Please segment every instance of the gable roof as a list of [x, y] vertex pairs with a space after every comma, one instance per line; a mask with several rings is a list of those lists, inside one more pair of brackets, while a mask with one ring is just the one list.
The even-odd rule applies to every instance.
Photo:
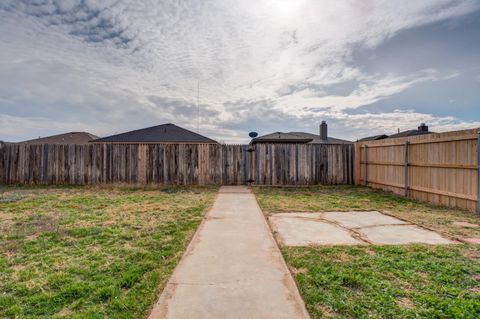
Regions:
[[194, 143], [216, 144], [217, 142], [209, 138], [170, 123], [169, 123], [136, 130], [97, 139], [90, 142], [95, 143], [189, 143], [196, 144]]
[[274, 132], [275, 133], [268, 134], [254, 138], [252, 139], [252, 143], [263, 142], [280, 142], [301, 143], [307, 143], [313, 140], [312, 139], [311, 137], [300, 136], [296, 134], [292, 133]]
[[377, 135], [363, 138], [359, 139], [358, 142], [367, 141], [381, 140], [382, 139], [388, 138], [388, 135], [382, 134], [381, 135]]
[[347, 140], [330, 137], [328, 136], [326, 140], [321, 139], [320, 136], [315, 134], [303, 132], [290, 132], [290, 134], [294, 134], [301, 137], [309, 138], [313, 139], [308, 143], [313, 144], [349, 144], [353, 142]]
[[85, 132], [69, 132], [66, 133], [40, 138], [20, 142], [17, 144], [85, 144], [94, 139], [99, 138], [91, 133]]
[[411, 136], [424, 135], [430, 134], [434, 133], [429, 131], [415, 130], [406, 130], [408, 131], [399, 132], [399, 133], [388, 136], [388, 138], [392, 138], [407, 137]]
[[353, 142], [345, 140], [329, 137], [325, 140], [320, 139], [320, 136], [311, 133], [301, 132], [289, 132], [285, 133], [281, 132], [277, 132], [265, 135], [252, 139], [251, 143], [286, 143], [297, 143], [320, 144], [349, 144]]

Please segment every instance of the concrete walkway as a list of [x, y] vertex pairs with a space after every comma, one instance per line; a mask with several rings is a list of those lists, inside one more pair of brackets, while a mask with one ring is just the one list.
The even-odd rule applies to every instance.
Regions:
[[185, 254], [153, 309], [149, 319], [169, 318], [182, 319], [223, 318], [256, 318], [284, 318], [293, 319], [309, 317], [299, 293], [254, 196], [247, 187], [237, 186], [223, 186], [220, 191], [212, 209], [208, 213], [206, 219], [201, 225]]

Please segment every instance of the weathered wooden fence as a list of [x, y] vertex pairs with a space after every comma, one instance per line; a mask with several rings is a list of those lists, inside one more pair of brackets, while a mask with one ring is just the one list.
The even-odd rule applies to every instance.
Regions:
[[354, 176], [354, 145], [315, 145], [293, 144], [237, 145], [179, 144], [99, 144], [77, 145], [28, 145], [2, 144], [0, 148], [0, 182], [6, 184], [86, 184], [109, 183], [170, 184], [234, 184], [287, 185], [330, 184], [353, 184]]
[[478, 151], [479, 137], [479, 129], [418, 136], [356, 143], [356, 184], [363, 184], [375, 188], [379, 188], [416, 199], [428, 201], [434, 203], [480, 212], [479, 193], [480, 176], [479, 171], [480, 156]]

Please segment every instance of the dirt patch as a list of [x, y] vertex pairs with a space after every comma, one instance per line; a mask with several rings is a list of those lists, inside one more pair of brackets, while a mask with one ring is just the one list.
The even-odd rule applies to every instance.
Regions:
[[298, 268], [290, 267], [290, 270], [294, 275], [306, 273], [308, 272], [308, 269], [304, 268]]
[[337, 315], [334, 311], [329, 308], [325, 306], [319, 305], [315, 305], [315, 308], [322, 313], [323, 317], [328, 318], [332, 318], [337, 316]]
[[461, 238], [462, 241], [466, 243], [473, 244], [480, 244], [480, 238]]
[[464, 221], [460, 221], [456, 222], [453, 222], [453, 225], [467, 228], [475, 228], [480, 227], [480, 225]]
[[415, 305], [412, 300], [406, 297], [402, 297], [397, 300], [398, 305], [403, 308], [410, 309], [414, 308], [415, 306]]
[[58, 213], [42, 214], [34, 214], [30, 213], [27, 219], [12, 221], [13, 220], [6, 221], [2, 221], [2, 225], [0, 228], [3, 234], [7, 235], [13, 235], [17, 236], [24, 237], [28, 240], [34, 240], [40, 235], [45, 232], [50, 232], [54, 233], [59, 231], [59, 224], [60, 216]]

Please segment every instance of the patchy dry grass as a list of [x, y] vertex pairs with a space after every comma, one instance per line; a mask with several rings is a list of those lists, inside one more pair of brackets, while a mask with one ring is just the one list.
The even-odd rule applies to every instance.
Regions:
[[[283, 247], [282, 251], [287, 263], [292, 271], [312, 318], [480, 318], [480, 245], [459, 244], [443, 246], [421, 245], [391, 246]], [[451, 237], [480, 237], [480, 228], [473, 226], [466, 227], [453, 224], [460, 221], [479, 224], [480, 218], [470, 213], [414, 201], [387, 193], [362, 187], [346, 186], [317, 186], [313, 187], [254, 187], [261, 208], [268, 214], [294, 212], [349, 211], [377, 210], [438, 231]]]
[[0, 318], [141, 318], [145, 315], [176, 265], [205, 212], [214, 200], [216, 188], [189, 188], [82, 187], [0, 187]]

